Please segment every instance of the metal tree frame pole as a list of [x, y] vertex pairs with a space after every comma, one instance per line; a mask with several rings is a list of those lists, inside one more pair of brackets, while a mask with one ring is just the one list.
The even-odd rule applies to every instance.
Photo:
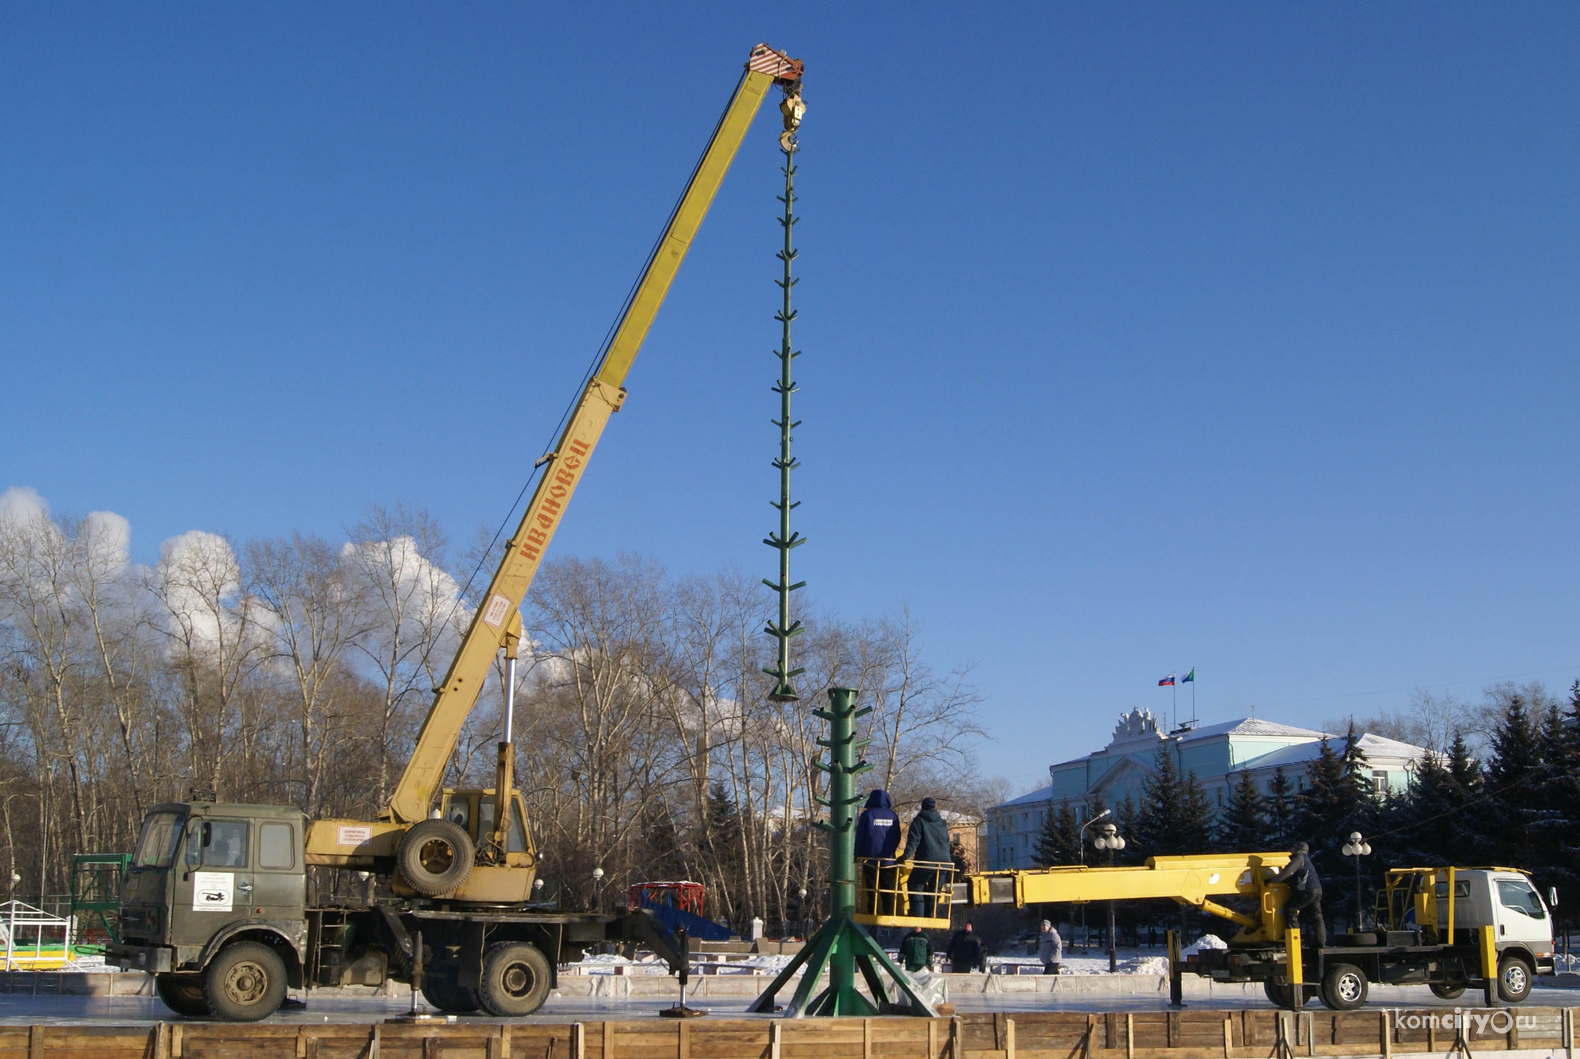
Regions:
[[794, 214], [795, 140], [790, 129], [781, 140], [784, 157], [785, 192], [779, 199], [785, 206], [780, 220], [783, 230], [783, 247], [776, 255], [782, 263], [782, 278], [775, 281], [782, 289], [782, 306], [775, 316], [782, 326], [781, 346], [777, 353], [781, 363], [780, 378], [773, 388], [780, 397], [780, 416], [774, 423], [780, 429], [780, 452], [772, 465], [779, 470], [780, 498], [772, 504], [779, 512], [779, 530], [765, 538], [763, 542], [778, 551], [779, 580], [762, 582], [778, 594], [778, 621], [769, 621], [765, 631], [776, 640], [777, 657], [775, 666], [764, 669], [776, 681], [768, 696], [771, 701], [792, 702], [799, 699], [792, 682], [804, 670], [790, 668], [790, 640], [803, 630], [800, 621], [791, 621], [791, 593], [804, 586], [805, 582], [790, 583], [790, 552], [807, 540], [791, 529], [791, 513], [798, 503], [791, 500], [791, 473], [798, 465], [792, 454], [792, 431], [800, 422], [792, 420], [792, 396], [797, 389], [792, 377], [792, 365], [799, 352], [793, 349], [791, 331], [797, 313], [792, 307], [792, 291], [797, 281], [791, 270], [798, 253], [793, 244]]
[[[856, 689], [830, 688], [828, 708], [812, 711], [829, 725], [829, 736], [817, 742], [828, 751], [828, 760], [811, 762], [829, 776], [829, 797], [816, 801], [829, 809], [829, 820], [816, 823], [829, 836], [830, 916], [748, 1010], [773, 1013], [776, 995], [799, 971], [803, 972], [785, 1017], [888, 1014], [936, 1015], [934, 1009], [918, 994], [908, 975], [891, 961], [883, 949], [855, 919], [855, 806], [862, 800], [856, 789], [856, 777], [872, 767], [857, 757], [856, 720], [872, 708], [856, 708]], [[798, 465], [792, 454], [792, 394], [796, 391], [791, 365], [799, 353], [792, 346], [791, 325], [796, 317], [791, 294], [797, 281], [791, 270], [798, 253], [793, 245], [796, 127], [804, 110], [797, 89], [781, 106], [787, 128], [780, 141], [784, 156], [783, 245], [777, 256], [782, 264], [782, 305], [775, 317], [781, 324], [780, 377], [773, 390], [780, 395], [780, 453], [774, 464], [780, 475], [779, 528], [763, 541], [778, 551], [779, 579], [763, 582], [778, 594], [778, 619], [767, 623], [766, 632], [776, 640], [777, 663], [764, 671], [775, 680], [769, 700], [790, 703], [799, 699], [792, 682], [804, 670], [790, 668], [790, 640], [802, 631], [801, 622], [791, 620], [790, 597], [805, 582], [789, 583], [789, 552], [806, 540], [791, 529], [791, 471]], [[855, 988], [858, 969], [869, 989], [871, 1000]], [[827, 989], [815, 991], [825, 968], [830, 976]], [[896, 987], [892, 1001], [881, 972], [886, 972]]]
[[[776, 993], [787, 987], [798, 971], [804, 972], [787, 1009], [784, 1017], [892, 1014], [937, 1015], [934, 1009], [919, 995], [909, 976], [890, 960], [886, 952], [855, 919], [855, 882], [854, 859], [855, 805], [862, 800], [856, 789], [856, 777], [872, 767], [856, 756], [855, 720], [871, 711], [871, 707], [857, 709], [855, 689], [830, 688], [828, 709], [813, 712], [829, 724], [829, 737], [817, 742], [828, 750], [828, 761], [814, 760], [813, 764], [829, 776], [829, 798], [817, 800], [829, 808], [829, 820], [816, 823], [830, 838], [831, 916], [747, 1010], [758, 1013], [773, 1013]], [[856, 976], [858, 969], [870, 993], [870, 1000], [856, 989]], [[825, 968], [830, 978], [827, 988], [817, 992], [819, 980]], [[895, 987], [892, 997], [884, 981], [885, 972]]]

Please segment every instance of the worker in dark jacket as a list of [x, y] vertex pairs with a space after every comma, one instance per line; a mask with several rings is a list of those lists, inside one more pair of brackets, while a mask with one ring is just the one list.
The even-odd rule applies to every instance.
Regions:
[[912, 973], [930, 968], [933, 953], [930, 938], [919, 928], [914, 927], [901, 941], [899, 952], [905, 970]]
[[858, 912], [893, 915], [895, 905], [897, 872], [893, 859], [900, 842], [901, 827], [898, 815], [892, 811], [890, 797], [885, 790], [875, 789], [870, 794], [856, 824], [854, 855], [860, 866], [863, 892], [858, 901]]
[[952, 864], [950, 843], [947, 825], [936, 809], [935, 799], [926, 796], [921, 802], [920, 810], [910, 823], [902, 859], [914, 862], [907, 886], [909, 893], [909, 914], [914, 917], [933, 918], [936, 896], [939, 886], [939, 866]]
[[972, 924], [968, 922], [952, 936], [946, 953], [952, 973], [968, 973], [974, 970], [985, 969], [985, 960], [981, 943], [974, 933]]
[[1326, 931], [1321, 907], [1322, 884], [1311, 860], [1308, 843], [1302, 841], [1295, 844], [1291, 851], [1291, 858], [1285, 867], [1272, 878], [1269, 882], [1289, 884], [1290, 895], [1283, 908], [1287, 925], [1298, 929], [1301, 910], [1308, 908], [1312, 910], [1315, 927], [1314, 939], [1318, 947], [1326, 947]]

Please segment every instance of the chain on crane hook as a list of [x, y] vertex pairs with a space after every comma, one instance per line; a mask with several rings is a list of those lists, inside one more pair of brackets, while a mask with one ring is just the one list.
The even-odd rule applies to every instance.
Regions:
[[801, 87], [798, 82], [785, 87], [785, 96], [780, 106], [784, 124], [784, 130], [779, 139], [781, 149], [787, 154], [793, 153], [799, 147], [796, 134], [807, 107], [801, 96]]

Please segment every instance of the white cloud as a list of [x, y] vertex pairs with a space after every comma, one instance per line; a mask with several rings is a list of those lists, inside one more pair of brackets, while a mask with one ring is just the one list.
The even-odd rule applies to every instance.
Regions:
[[220, 644], [222, 632], [226, 642], [235, 643], [240, 620], [230, 606], [240, 589], [240, 566], [228, 541], [220, 535], [194, 530], [166, 540], [161, 546], [161, 560], [156, 572], [171, 634], [195, 650], [212, 650]]
[[39, 517], [47, 517], [49, 513], [48, 505], [39, 495], [36, 490], [30, 487], [10, 487], [4, 493], [0, 493], [0, 520], [24, 522]]

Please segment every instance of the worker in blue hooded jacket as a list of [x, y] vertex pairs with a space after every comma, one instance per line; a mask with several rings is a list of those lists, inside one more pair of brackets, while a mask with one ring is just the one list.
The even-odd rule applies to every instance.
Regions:
[[892, 809], [889, 795], [883, 789], [874, 789], [870, 794], [856, 824], [854, 856], [861, 863], [863, 889], [868, 893], [859, 903], [858, 912], [872, 911], [882, 914], [893, 914], [897, 887], [897, 871], [892, 860], [902, 838], [899, 817]]

